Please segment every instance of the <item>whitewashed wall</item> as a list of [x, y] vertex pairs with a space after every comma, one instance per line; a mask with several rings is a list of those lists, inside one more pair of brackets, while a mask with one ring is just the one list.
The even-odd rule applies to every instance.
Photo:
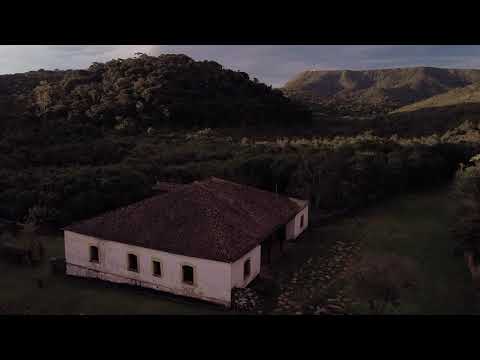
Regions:
[[[65, 253], [67, 265], [67, 274], [71, 275], [96, 278], [119, 283], [126, 283], [155, 289], [180, 295], [197, 298], [229, 306], [231, 301], [232, 275], [232, 264], [203, 259], [188, 257], [126, 244], [93, 238], [68, 231], [64, 231], [65, 243]], [[194, 286], [182, 283], [182, 265], [192, 265], [195, 273], [195, 281]], [[128, 271], [128, 252], [137, 255], [139, 268], [139, 273]], [[99, 264], [89, 262], [90, 256], [89, 249], [91, 245], [99, 247]], [[162, 277], [153, 276], [153, 269], [152, 260], [161, 261]], [[256, 260], [252, 259], [252, 276], [256, 268]], [[243, 262], [242, 264], [242, 278], [243, 276]]]
[[[309, 222], [308, 215], [309, 208], [307, 204], [304, 209], [297, 214], [294, 219], [293, 219], [287, 224], [286, 229], [286, 236], [287, 240], [294, 239], [298, 237], [308, 226], [308, 220]], [[301, 218], [302, 214], [304, 217], [304, 222], [302, 227], [301, 225]]]
[[[233, 263], [232, 262], [231, 269], [231, 279], [232, 287], [244, 287], [248, 285], [260, 272], [261, 259], [261, 246], [259, 245], [241, 258]], [[250, 274], [245, 280], [244, 277], [244, 264], [247, 259], [250, 259], [250, 265], [251, 269]]]
[[[261, 265], [261, 245], [258, 246], [232, 264], [198, 258], [188, 257], [116, 242], [98, 239], [65, 230], [65, 254], [67, 265], [67, 274], [71, 275], [96, 278], [119, 283], [124, 283], [151, 288], [180, 295], [197, 298], [229, 306], [231, 302], [231, 288], [246, 286], [259, 274]], [[296, 215], [286, 226], [286, 236], [288, 240], [297, 238], [308, 226], [308, 205]], [[195, 282], [192, 286], [182, 282], [182, 265], [191, 265], [194, 269]], [[138, 257], [139, 273], [128, 270], [128, 253], [134, 253]], [[91, 245], [99, 247], [99, 263], [89, 262]], [[160, 261], [162, 276], [158, 277], [153, 275], [153, 260]], [[251, 262], [251, 272], [249, 277], [244, 280], [244, 263], [249, 257]], [[300, 226], [302, 214], [304, 218], [303, 228]], [[300, 202], [301, 200], [291, 199]]]

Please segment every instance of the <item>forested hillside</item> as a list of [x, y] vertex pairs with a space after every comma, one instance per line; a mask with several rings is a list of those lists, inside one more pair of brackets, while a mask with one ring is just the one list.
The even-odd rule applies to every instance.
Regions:
[[331, 122], [313, 121], [308, 108], [288, 98], [280, 91], [250, 79], [247, 74], [226, 69], [214, 62], [193, 60], [183, 55], [163, 55], [156, 57], [139, 54], [134, 58], [94, 64], [85, 70], [39, 71], [0, 77], [0, 217], [13, 220], [64, 225], [149, 196], [156, 181], [188, 182], [210, 176], [216, 176], [311, 200], [313, 208], [320, 214], [335, 213], [366, 206], [391, 195], [445, 181], [453, 176], [459, 164], [478, 150], [478, 122], [454, 117], [443, 130], [410, 126], [408, 122], [379, 118], [346, 120], [342, 131], [333, 125], [338, 119], [331, 117]]
[[219, 64], [212, 61], [195, 61], [184, 55], [163, 55], [156, 57], [140, 55], [134, 58], [113, 60], [106, 63], [95, 63], [86, 70], [78, 70], [51, 72], [41, 71], [18, 75], [0, 77], [0, 93], [8, 105], [23, 105], [26, 112], [31, 115], [50, 120], [67, 119], [71, 122], [81, 122], [99, 127], [135, 132], [145, 130], [150, 127], [173, 127], [182, 128], [227, 126], [231, 127], [254, 126], [262, 127], [268, 123], [278, 125], [290, 125], [294, 122], [304, 125], [310, 116], [307, 110], [285, 97], [280, 91], [260, 83], [256, 79], [250, 80], [248, 74], [225, 69]]
[[[306, 108], [288, 99], [279, 91], [249, 78], [248, 74], [225, 69], [217, 63], [209, 61], [195, 61], [184, 55], [163, 55], [156, 57], [139, 54], [135, 58], [113, 60], [106, 63], [95, 63], [85, 70], [51, 71], [38, 70], [26, 73], [0, 76], [0, 216], [14, 220], [51, 221], [62, 224], [94, 214], [147, 196], [156, 177], [165, 165], [160, 159], [174, 158], [177, 166], [183, 162], [174, 156], [185, 143], [185, 137], [170, 146], [165, 139], [171, 131], [183, 133], [189, 129], [200, 129], [206, 127], [248, 128], [309, 126], [310, 114]], [[188, 162], [202, 156], [201, 149], [191, 149], [180, 155]], [[147, 168], [135, 166], [137, 157], [149, 164]], [[213, 156], [222, 159], [222, 149], [216, 149]]]

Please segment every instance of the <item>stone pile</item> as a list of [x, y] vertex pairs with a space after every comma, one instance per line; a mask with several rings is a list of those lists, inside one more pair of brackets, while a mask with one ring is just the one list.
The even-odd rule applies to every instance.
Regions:
[[335, 299], [318, 299], [318, 294], [323, 292], [329, 288], [334, 281], [350, 264], [354, 256], [359, 250], [359, 244], [355, 242], [339, 240], [325, 253], [321, 256], [314, 258], [308, 258], [305, 262], [292, 276], [289, 280], [281, 286], [281, 292], [277, 299], [277, 302], [273, 312], [279, 314], [285, 313], [292, 314], [345, 314], [346, 301], [343, 299], [342, 294], [338, 294]]
[[234, 311], [254, 313], [261, 313], [263, 308], [263, 299], [254, 289], [248, 288], [233, 288], [232, 291], [232, 308]]

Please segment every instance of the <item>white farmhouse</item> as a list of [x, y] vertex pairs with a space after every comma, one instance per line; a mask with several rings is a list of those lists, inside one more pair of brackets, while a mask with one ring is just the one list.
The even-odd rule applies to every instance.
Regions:
[[273, 257], [282, 252], [285, 240], [296, 238], [308, 225], [308, 202], [285, 197], [273, 193], [215, 178], [210, 178], [204, 181], [178, 186], [170, 186], [165, 193], [91, 219], [64, 228], [66, 267], [67, 275], [96, 278], [118, 283], [126, 283], [204, 300], [229, 306], [231, 302], [231, 290], [235, 287], [245, 287], [259, 274], [261, 265], [270, 263]]

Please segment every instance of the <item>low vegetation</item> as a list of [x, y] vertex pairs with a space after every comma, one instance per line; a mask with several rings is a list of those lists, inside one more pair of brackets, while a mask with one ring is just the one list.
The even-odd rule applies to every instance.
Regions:
[[368, 304], [368, 312], [375, 314], [381, 314], [394, 310], [402, 304], [411, 294], [408, 294], [417, 290], [420, 274], [417, 263], [409, 257], [401, 256], [395, 254], [369, 255], [364, 256], [356, 265], [357, 268], [352, 277], [352, 291], [355, 295], [356, 300], [364, 304]]
[[[23, 221], [28, 219], [37, 223], [47, 222], [61, 225], [139, 200], [152, 194], [151, 189], [157, 180], [185, 183], [211, 176], [217, 176], [310, 200], [314, 208], [326, 213], [361, 208], [393, 195], [447, 181], [454, 175], [459, 163], [470, 157], [474, 150], [468, 145], [460, 145], [437, 138], [405, 139], [376, 137], [367, 134], [355, 137], [327, 139], [280, 139], [260, 142], [245, 138], [238, 140], [221, 136], [212, 130], [198, 132], [133, 136], [109, 136], [104, 138], [101, 146], [92, 145], [87, 149], [87, 143], [77, 147], [65, 144], [68, 149], [56, 144], [42, 150], [26, 148], [4, 157], [4, 164], [16, 155], [25, 157], [1, 169], [0, 217]], [[18, 161], [24, 162], [26, 166], [20, 169]]]
[[435, 190], [399, 197], [359, 215], [354, 223], [346, 221], [333, 225], [325, 230], [326, 234], [332, 231], [340, 232], [344, 238], [359, 236], [361, 249], [357, 257], [335, 284], [351, 301], [349, 311], [353, 313], [370, 314], [475, 314], [480, 312], [471, 277], [462, 256], [455, 256], [456, 236], [450, 231], [454, 221], [455, 204], [450, 199], [451, 188], [441, 188]]

